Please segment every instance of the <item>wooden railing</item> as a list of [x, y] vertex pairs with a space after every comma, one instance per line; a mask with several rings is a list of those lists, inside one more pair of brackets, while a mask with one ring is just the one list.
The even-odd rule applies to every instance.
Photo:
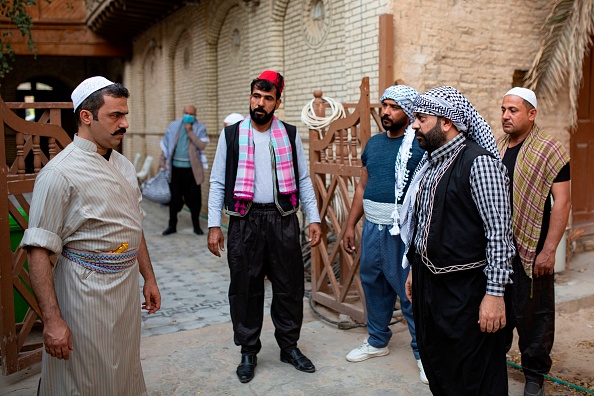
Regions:
[[[309, 144], [310, 156], [310, 172], [320, 211], [322, 231], [322, 241], [319, 246], [312, 249], [311, 258], [312, 300], [339, 313], [348, 315], [355, 320], [362, 323], [366, 321], [364, 295], [359, 275], [360, 248], [355, 255], [347, 254], [341, 243], [351, 207], [352, 196], [361, 175], [361, 155], [372, 131], [371, 119], [381, 131], [380, 104], [371, 105], [369, 95], [369, 80], [366, 76], [360, 86], [360, 98], [357, 104], [343, 104], [348, 115], [331, 123], [327, 130], [310, 130]], [[314, 110], [318, 116], [324, 117], [326, 107], [322, 99], [322, 91], [314, 91]], [[356, 238], [361, 241], [361, 221], [355, 229]]]
[[[28, 225], [29, 203], [25, 196], [32, 192], [36, 176], [43, 166], [72, 141], [61, 127], [61, 109], [72, 109], [72, 103], [5, 103], [0, 97], [0, 236], [0, 313], [0, 353], [2, 360], [2, 374], [7, 375], [23, 369], [41, 360], [42, 343], [30, 337], [33, 329], [41, 327], [39, 306], [29, 286], [30, 281], [26, 263], [26, 252], [17, 246], [13, 252], [11, 248], [9, 215], [24, 232]], [[43, 112], [38, 122], [29, 122], [17, 116], [13, 110], [34, 108]], [[23, 301], [28, 307], [22, 321], [16, 324], [15, 307], [15, 298]]]

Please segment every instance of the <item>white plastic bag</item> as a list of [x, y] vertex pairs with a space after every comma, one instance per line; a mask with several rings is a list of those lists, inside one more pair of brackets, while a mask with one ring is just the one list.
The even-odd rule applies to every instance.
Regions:
[[151, 201], [163, 204], [169, 203], [171, 199], [171, 195], [169, 187], [168, 174], [166, 169], [162, 168], [156, 176], [145, 182], [141, 186], [142, 193], [143, 197]]

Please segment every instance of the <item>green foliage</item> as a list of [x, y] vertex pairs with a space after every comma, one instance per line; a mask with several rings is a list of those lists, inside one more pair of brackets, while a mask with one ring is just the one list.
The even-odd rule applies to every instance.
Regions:
[[[9, 27], [14, 27], [22, 36], [26, 38], [28, 50], [32, 52], [36, 58], [37, 55], [37, 48], [35, 42], [31, 36], [31, 28], [33, 24], [33, 20], [27, 11], [27, 7], [37, 5], [35, 0], [0, 0], [0, 17], [9, 18]], [[8, 32], [3, 33], [0, 37], [0, 78], [4, 78], [12, 69], [12, 65], [15, 61], [14, 50], [8, 39], [14, 34], [12, 29]], [[95, 3], [99, 3], [103, 0], [84, 0], [86, 7], [89, 8]], [[65, 6], [70, 10], [74, 8], [74, 1], [68, 1]], [[40, 0], [49, 4], [53, 0]], [[3, 23], [0, 23], [1, 28]]]
[[[35, 0], [15, 0], [11, 1], [0, 1], [0, 15], [9, 19], [10, 25], [14, 25], [17, 31], [20, 32], [21, 36], [26, 38], [28, 50], [32, 52], [36, 57], [37, 53], [37, 48], [31, 36], [31, 29], [33, 22], [31, 17], [27, 11], [27, 7], [36, 5]], [[12, 64], [14, 61], [14, 50], [8, 39], [14, 33], [11, 31], [3, 34], [0, 38], [0, 78], [5, 77], [12, 69]], [[42, 0], [50, 3], [52, 0]]]

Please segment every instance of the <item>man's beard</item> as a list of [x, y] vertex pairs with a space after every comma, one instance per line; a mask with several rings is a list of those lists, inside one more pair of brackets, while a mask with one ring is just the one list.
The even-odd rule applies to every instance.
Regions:
[[440, 147], [445, 143], [446, 139], [445, 133], [442, 130], [441, 125], [438, 118], [436, 125], [426, 133], [424, 135], [422, 132], [418, 131], [415, 132], [416, 136], [421, 136], [423, 139], [419, 143], [419, 147], [420, 147], [430, 153], [434, 151]]
[[[275, 110], [273, 110], [269, 113], [266, 112], [263, 108], [259, 107], [252, 109], [251, 110], [251, 106], [249, 111], [251, 119], [254, 123], [255, 123], [259, 125], [264, 125], [271, 121], [272, 118]], [[256, 110], [263, 112], [264, 114], [259, 113], [261, 114], [256, 113]]]
[[403, 128], [407, 126], [408, 122], [408, 119], [404, 119], [398, 122], [395, 122], [386, 115], [385, 115], [381, 117], [382, 124], [386, 131], [392, 132], [396, 132]]

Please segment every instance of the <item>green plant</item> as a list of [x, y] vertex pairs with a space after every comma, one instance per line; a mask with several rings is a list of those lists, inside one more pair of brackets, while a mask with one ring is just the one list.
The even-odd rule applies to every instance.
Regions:
[[[14, 0], [10, 1], [4, 1], [0, 2], [0, 16], [9, 19], [10, 22], [22, 36], [26, 38], [28, 50], [32, 52], [36, 57], [37, 54], [37, 48], [34, 41], [31, 36], [31, 28], [33, 24], [33, 20], [29, 14], [27, 7], [36, 5], [35, 0]], [[14, 50], [11, 44], [8, 40], [14, 31], [10, 30], [6, 32], [3, 32], [0, 38], [0, 79], [12, 70], [12, 63], [14, 63]], [[42, 0], [50, 3], [52, 0]], [[0, 22], [0, 27], [3, 25]]]
[[577, 104], [579, 92], [583, 78], [583, 61], [591, 44], [591, 37], [594, 33], [594, 0], [550, 0], [549, 7], [549, 14], [541, 30], [541, 37], [538, 49], [531, 68], [526, 78], [526, 86], [534, 90], [538, 96], [544, 98], [543, 102], [550, 105], [556, 103], [558, 92], [564, 88], [568, 88], [570, 104], [570, 123], [573, 128], [577, 125]]
[[[5, 77], [12, 69], [12, 65], [15, 61], [14, 50], [10, 42], [10, 38], [13, 34], [14, 29], [22, 35], [21, 36], [26, 38], [27, 46], [28, 49], [36, 58], [37, 54], [37, 47], [35, 42], [32, 37], [31, 30], [34, 21], [29, 13], [29, 7], [37, 5], [36, 0], [0, 0], [0, 18], [5, 18], [9, 19], [8, 26], [14, 28], [0, 34], [0, 78]], [[101, 2], [103, 0], [84, 0], [86, 7], [89, 8], [92, 4]], [[66, 8], [71, 9], [75, 7], [72, 0], [65, 3]], [[53, 0], [40, 0], [49, 4]], [[0, 27], [3, 27], [1, 21]]]

